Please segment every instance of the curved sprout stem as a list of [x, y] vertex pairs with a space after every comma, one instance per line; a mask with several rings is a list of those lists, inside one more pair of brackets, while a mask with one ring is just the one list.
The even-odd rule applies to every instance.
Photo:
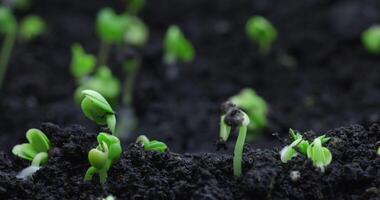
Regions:
[[222, 117], [221, 115], [220, 124], [220, 135], [219, 135], [221, 139], [225, 142], [228, 140], [231, 130], [231, 127], [227, 126], [225, 122], [224, 123], [224, 119], [225, 115], [223, 115]]
[[236, 177], [240, 177], [242, 173], [242, 166], [241, 168], [242, 162], [242, 158], [244, 146], [245, 138], [246, 138], [247, 128], [246, 126], [240, 126], [239, 130], [239, 134], [235, 145], [233, 162], [233, 166], [234, 176]]
[[150, 141], [149, 140], [145, 135], [141, 135], [136, 139], [136, 143], [137, 143], [143, 146], [148, 145]]
[[45, 152], [41, 152], [39, 153], [33, 158], [31, 166], [32, 164], [32, 166], [36, 166], [38, 167], [42, 165], [42, 164], [47, 162], [48, 158], [48, 154]]

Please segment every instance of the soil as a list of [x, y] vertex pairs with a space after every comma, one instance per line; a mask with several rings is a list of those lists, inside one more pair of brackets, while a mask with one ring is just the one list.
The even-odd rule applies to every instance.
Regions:
[[[83, 199], [93, 199], [111, 193], [123, 198], [140, 199], [244, 199], [255, 198], [290, 199], [369, 199], [380, 194], [378, 173], [380, 160], [375, 154], [375, 144], [379, 139], [379, 127], [371, 124], [380, 123], [380, 57], [367, 54], [360, 41], [360, 33], [369, 26], [380, 22], [380, 2], [376, 0], [349, 1], [313, 0], [290, 0], [286, 1], [264, 0], [180, 0], [149, 0], [140, 15], [150, 28], [150, 42], [141, 52], [143, 64], [135, 85], [133, 107], [139, 119], [138, 128], [123, 143], [125, 152], [120, 162], [111, 169], [108, 183], [102, 188], [98, 184], [82, 184], [82, 176], [88, 165], [86, 157], [88, 150], [95, 145], [95, 133], [100, 129], [84, 117], [80, 109], [73, 101], [75, 82], [69, 72], [70, 46], [75, 42], [81, 43], [86, 50], [96, 54], [99, 42], [94, 31], [94, 23], [97, 12], [106, 5], [122, 12], [125, 4], [120, 0], [34, 0], [30, 12], [44, 17], [48, 25], [48, 32], [38, 39], [29, 43], [17, 43], [13, 52], [4, 87], [0, 92], [0, 146], [1, 153], [0, 172], [0, 194], [16, 199], [66, 199], [76, 197]], [[215, 152], [215, 143], [218, 134], [219, 104], [245, 87], [253, 87], [269, 104], [269, 124], [263, 135], [247, 145], [245, 153], [245, 174], [240, 180], [234, 180], [231, 173], [233, 139], [225, 155]], [[284, 145], [277, 137], [286, 138], [289, 127], [302, 131], [313, 130], [316, 135], [327, 133], [340, 141], [339, 147], [329, 144], [335, 158], [324, 174], [316, 171], [302, 156], [285, 165], [281, 164], [278, 157], [278, 149]], [[51, 122], [66, 129], [44, 124], [45, 129], [58, 149], [43, 169], [38, 172], [32, 181], [22, 182], [15, 180], [14, 175], [28, 164], [8, 154], [14, 145], [25, 141], [25, 132], [30, 128], [40, 126], [41, 122]], [[162, 37], [170, 24], [178, 24], [194, 45], [197, 53], [194, 63], [179, 65], [180, 75], [177, 80], [166, 80], [162, 62]], [[249, 17], [256, 14], [266, 16], [278, 30], [279, 37], [270, 54], [265, 56], [259, 54], [256, 46], [245, 37], [244, 24]], [[140, 134], [163, 141], [170, 147], [171, 152], [163, 154], [145, 152], [133, 145], [127, 146]], [[116, 61], [117, 53], [113, 50], [110, 62], [113, 70], [120, 78], [124, 78]], [[302, 179], [293, 183], [289, 178], [289, 173], [295, 170], [300, 171]], [[28, 13], [16, 13], [19, 18]], [[327, 131], [342, 126], [347, 127]]]
[[[73, 199], [98, 199], [111, 194], [120, 199], [268, 199], [364, 199], [380, 199], [380, 158], [376, 153], [376, 144], [380, 139], [380, 127], [377, 123], [369, 127], [354, 125], [339, 128], [326, 132], [331, 139], [327, 146], [333, 154], [333, 160], [323, 173], [313, 167], [311, 162], [300, 155], [286, 164], [281, 163], [278, 149], [256, 149], [246, 144], [244, 151], [243, 176], [238, 179], [234, 178], [232, 172], [232, 156], [225, 154], [203, 153], [193, 154], [189, 153], [179, 154], [169, 151], [165, 153], [145, 152], [140, 146], [133, 144], [124, 147], [124, 152], [120, 160], [111, 168], [107, 182], [102, 186], [98, 183], [96, 175], [91, 182], [83, 182], [84, 173], [89, 166], [87, 159], [88, 150], [96, 146], [96, 134], [87, 132], [82, 126], [72, 126], [62, 129], [53, 124], [43, 124], [41, 128], [51, 140], [54, 147], [49, 154], [49, 160], [46, 166], [37, 171], [32, 180], [22, 181], [15, 178], [16, 174], [29, 163], [17, 158], [10, 158], [4, 154], [0, 154], [0, 196], [5, 199]], [[310, 138], [314, 138], [317, 134], [313, 132], [308, 132], [304, 134]], [[290, 174], [298, 173], [300, 177], [295, 176], [291, 178]]]

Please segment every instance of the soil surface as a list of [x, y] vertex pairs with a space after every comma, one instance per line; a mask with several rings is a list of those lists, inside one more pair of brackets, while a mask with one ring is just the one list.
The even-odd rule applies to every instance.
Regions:
[[[82, 126], [72, 126], [62, 129], [53, 124], [43, 124], [41, 128], [51, 140], [53, 147], [49, 154], [49, 162], [35, 174], [32, 179], [25, 181], [18, 180], [14, 177], [20, 170], [28, 165], [26, 161], [0, 153], [0, 196], [4, 199], [73, 199], [97, 199], [111, 194], [120, 199], [275, 199], [345, 199], [380, 199], [380, 157], [376, 153], [377, 143], [380, 139], [380, 127], [377, 123], [369, 127], [354, 125], [339, 128], [326, 132], [331, 139], [327, 146], [333, 154], [332, 162], [323, 173], [313, 167], [311, 162], [300, 155], [286, 164], [281, 163], [279, 156], [279, 149], [255, 149], [246, 144], [244, 151], [243, 174], [241, 178], [235, 179], [232, 173], [232, 156], [225, 154], [204, 153], [192, 154], [178, 154], [170, 151], [165, 153], [145, 152], [140, 146], [133, 144], [124, 147], [124, 152], [120, 160], [111, 168], [107, 182], [102, 187], [98, 182], [95, 175], [92, 182], [83, 183], [84, 174], [88, 167], [87, 154], [88, 150], [96, 146], [96, 134], [87, 132]], [[313, 132], [308, 132], [304, 135], [309, 138], [314, 138], [318, 135]], [[289, 174], [299, 174], [293, 177]]]
[[[245, 87], [253, 87], [270, 105], [269, 125], [263, 137], [252, 143], [255, 147], [266, 147], [280, 144], [271, 134], [275, 132], [286, 133], [289, 127], [304, 131], [311, 130], [321, 133], [333, 128], [348, 124], [356, 123], [367, 125], [380, 121], [380, 58], [367, 53], [360, 43], [360, 34], [362, 30], [372, 24], [380, 22], [380, 3], [376, 0], [350, 1], [311, 0], [307, 1], [296, 0], [286, 1], [264, 0], [207, 0], [163, 0], [157, 1], [149, 0], [141, 15], [150, 28], [150, 40], [146, 48], [142, 50], [143, 66], [138, 76], [134, 94], [134, 107], [140, 122], [138, 128], [126, 143], [134, 140], [136, 136], [142, 133], [152, 138], [163, 140], [176, 152], [213, 152], [213, 144], [218, 132], [219, 104]], [[14, 50], [6, 79], [5, 87], [0, 91], [0, 110], [4, 112], [0, 117], [0, 149], [8, 153], [13, 145], [22, 142], [27, 129], [38, 126], [42, 122], [53, 122], [61, 126], [72, 124], [83, 124], [91, 130], [96, 130], [94, 124], [84, 118], [79, 108], [74, 104], [72, 96], [76, 86], [69, 72], [70, 54], [70, 46], [75, 42], [81, 43], [88, 52], [96, 53], [99, 42], [94, 31], [94, 23], [96, 14], [101, 7], [109, 6], [121, 11], [124, 7], [124, 2], [115, 0], [34, 0], [30, 13], [34, 13], [43, 17], [47, 22], [49, 30], [44, 36], [30, 43], [18, 43]], [[177, 81], [166, 81], [163, 71], [165, 67], [162, 63], [162, 39], [166, 29], [170, 24], [178, 24], [189, 39], [193, 42], [197, 52], [196, 61], [187, 65], [180, 65], [181, 73]], [[257, 47], [245, 37], [244, 26], [248, 17], [259, 14], [267, 17], [279, 31], [279, 37], [271, 54], [264, 56], [258, 54]], [[296, 65], [291, 65], [283, 60], [286, 55], [296, 59]], [[110, 66], [117, 73], [119, 66]], [[20, 18], [27, 13], [16, 13]], [[122, 78], [124, 74], [116, 74]]]

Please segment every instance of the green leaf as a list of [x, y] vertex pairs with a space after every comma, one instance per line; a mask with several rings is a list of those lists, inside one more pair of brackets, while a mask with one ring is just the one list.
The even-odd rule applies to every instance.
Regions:
[[0, 32], [4, 34], [15, 34], [15, 32], [17, 28], [17, 22], [11, 10], [10, 9], [3, 6], [1, 6], [0, 9]]
[[13, 147], [12, 152], [15, 155], [21, 158], [32, 161], [35, 156], [37, 153], [34, 149], [32, 145], [28, 143], [24, 143], [24, 144], [17, 145]]
[[374, 25], [363, 32], [361, 38], [363, 46], [366, 48], [369, 53], [379, 55], [380, 53], [380, 26], [378, 25]]
[[28, 15], [30, 16], [25, 17], [21, 22], [19, 30], [20, 37], [26, 40], [31, 40], [39, 36], [45, 32], [46, 30], [46, 25], [42, 18], [38, 17], [40, 16], [32, 15]]
[[107, 115], [114, 115], [114, 112], [109, 104], [102, 95], [95, 91], [91, 90], [83, 90], [82, 92], [85, 96], [85, 97], [82, 101], [81, 105], [82, 109], [86, 117], [87, 117], [93, 121], [101, 125], [103, 125], [107, 124], [107, 118], [106, 120]]
[[105, 133], [101, 132], [97, 137], [97, 142], [98, 140], [99, 144], [105, 143], [107, 146], [109, 150], [109, 153], [108, 158], [112, 160], [113, 161], [115, 161], [120, 157], [122, 150], [120, 143], [120, 140], [116, 137], [112, 135]]
[[249, 19], [246, 24], [246, 33], [249, 39], [259, 44], [260, 51], [262, 54], [266, 54], [269, 50], [270, 49], [270, 45], [277, 39], [277, 31], [273, 26], [268, 20], [261, 16], [254, 16], [250, 18]]
[[179, 28], [178, 26], [171, 25], [167, 31], [164, 39], [165, 57], [164, 59], [166, 64], [172, 64], [179, 61], [184, 62], [189, 62], [193, 60], [195, 56], [195, 52], [194, 48], [190, 42], [184, 36], [182, 32]]
[[26, 134], [27, 139], [37, 153], [43, 152], [47, 152], [50, 148], [50, 142], [46, 135], [41, 131], [37, 129], [29, 129]]
[[144, 145], [144, 150], [149, 151], [157, 151], [162, 153], [166, 151], [167, 147], [165, 143], [155, 140], [150, 141], [147, 145]]
[[113, 44], [111, 43], [117, 44], [121, 43], [123, 41], [125, 32], [127, 28], [128, 22], [126, 17], [122, 16], [118, 16], [112, 9], [108, 8], [104, 8], [98, 13], [96, 25], [97, 31], [98, 36], [104, 41]]
[[97, 149], [92, 149], [88, 154], [88, 158], [91, 165], [92, 166], [98, 169], [102, 169], [106, 164], [107, 163], [108, 155], [105, 153]]
[[133, 16], [125, 15], [125, 17], [128, 23], [127, 24], [124, 36], [124, 41], [125, 41], [127, 45], [131, 45], [139, 47], [143, 47], [146, 43], [148, 40], [149, 36], [149, 32], [148, 28], [143, 21], [142, 21], [138, 18]]
[[80, 44], [74, 44], [71, 48], [72, 57], [70, 66], [72, 75], [73, 75], [77, 78], [81, 78], [91, 73], [94, 69], [96, 65], [96, 57], [90, 54], [86, 54], [84, 50]]
[[298, 155], [297, 154], [296, 150], [295, 150], [290, 146], [285, 146], [280, 152], [280, 158], [283, 163], [286, 163], [294, 157]]

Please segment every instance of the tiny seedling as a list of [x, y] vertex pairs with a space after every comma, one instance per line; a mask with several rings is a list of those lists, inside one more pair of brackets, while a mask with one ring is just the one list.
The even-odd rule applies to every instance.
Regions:
[[40, 169], [41, 166], [47, 163], [48, 157], [48, 152], [51, 147], [51, 143], [45, 134], [41, 131], [37, 129], [29, 129], [26, 134], [26, 137], [29, 143], [20, 144], [13, 147], [12, 152], [15, 155], [23, 159], [31, 161], [31, 165], [20, 172], [17, 177], [21, 179], [26, 179], [32, 175], [35, 172]]
[[98, 174], [100, 183], [103, 184], [106, 182], [107, 176], [108, 171], [112, 165], [119, 159], [122, 152], [122, 150], [119, 139], [117, 137], [110, 135], [106, 133], [98, 133], [97, 140], [99, 144], [97, 147], [89, 151], [88, 156], [89, 161], [91, 166], [87, 171], [84, 178], [84, 181], [91, 181], [94, 174]]
[[31, 15], [26, 17], [21, 21], [19, 30], [19, 34], [22, 40], [30, 40], [34, 39], [39, 36], [46, 31], [46, 26], [44, 21], [39, 16], [33, 15]]
[[98, 124], [101, 125], [106, 125], [110, 129], [111, 133], [115, 133], [116, 120], [115, 113], [110, 105], [107, 101], [102, 95], [95, 91], [91, 90], [83, 90], [82, 93], [84, 96], [81, 105], [82, 110], [86, 117]]
[[322, 172], [324, 172], [324, 168], [330, 164], [332, 160], [332, 155], [328, 148], [321, 146], [328, 142], [330, 138], [323, 135], [316, 138], [314, 140], [311, 144], [305, 138], [304, 140], [300, 133], [290, 129], [289, 131], [292, 142], [291, 144], [284, 147], [280, 152], [280, 156], [282, 163], [286, 163], [294, 157], [300, 153], [305, 156], [312, 161], [314, 166], [320, 168]]
[[182, 32], [178, 26], [173, 25], [168, 28], [164, 40], [164, 51], [165, 49], [164, 61], [167, 65], [171, 65], [175, 64], [179, 62], [189, 62], [193, 60], [195, 56], [195, 51], [193, 46], [189, 40], [185, 38], [185, 37]]
[[165, 143], [155, 140], [150, 141], [145, 135], [141, 135], [137, 138], [136, 143], [139, 144], [143, 147], [145, 151], [155, 151], [163, 153], [164, 152], [167, 150], [167, 145]]
[[267, 125], [267, 120], [268, 108], [267, 104], [263, 98], [257, 95], [257, 94], [253, 89], [249, 88], [242, 89], [239, 93], [234, 96], [232, 96], [229, 100], [237, 106], [246, 112], [251, 122], [248, 126], [248, 129], [251, 136], [254, 136], [261, 132]]
[[222, 107], [223, 114], [221, 118], [220, 130], [220, 134], [219, 136], [221, 141], [226, 142], [229, 136], [232, 131], [238, 129], [238, 137], [235, 145], [233, 163], [233, 172], [235, 177], [240, 177], [242, 173], [242, 162], [243, 150], [246, 136], [247, 132], [247, 128], [250, 122], [248, 115], [238, 108], [231, 102], [225, 102]]
[[79, 80], [84, 77], [90, 74], [95, 69], [96, 61], [97, 61], [95, 56], [86, 53], [83, 48], [80, 44], [75, 44], [71, 46], [71, 51], [72, 57], [70, 66], [71, 72], [71, 74]]
[[363, 32], [361, 38], [363, 46], [366, 48], [369, 53], [379, 55], [380, 53], [380, 25], [374, 25]]
[[321, 146], [330, 139], [323, 135], [314, 139], [314, 140], [309, 146], [307, 149], [307, 157], [312, 161], [314, 166], [320, 168], [323, 173], [324, 171], [326, 166], [327, 166], [331, 163], [332, 159], [332, 155], [329, 149], [325, 147]]
[[254, 16], [250, 18], [249, 19], [246, 24], [246, 33], [248, 38], [253, 42], [258, 44], [259, 46], [259, 50], [261, 54], [266, 54], [270, 51], [272, 43], [277, 39], [277, 31], [274, 27], [268, 20], [261, 16]]

